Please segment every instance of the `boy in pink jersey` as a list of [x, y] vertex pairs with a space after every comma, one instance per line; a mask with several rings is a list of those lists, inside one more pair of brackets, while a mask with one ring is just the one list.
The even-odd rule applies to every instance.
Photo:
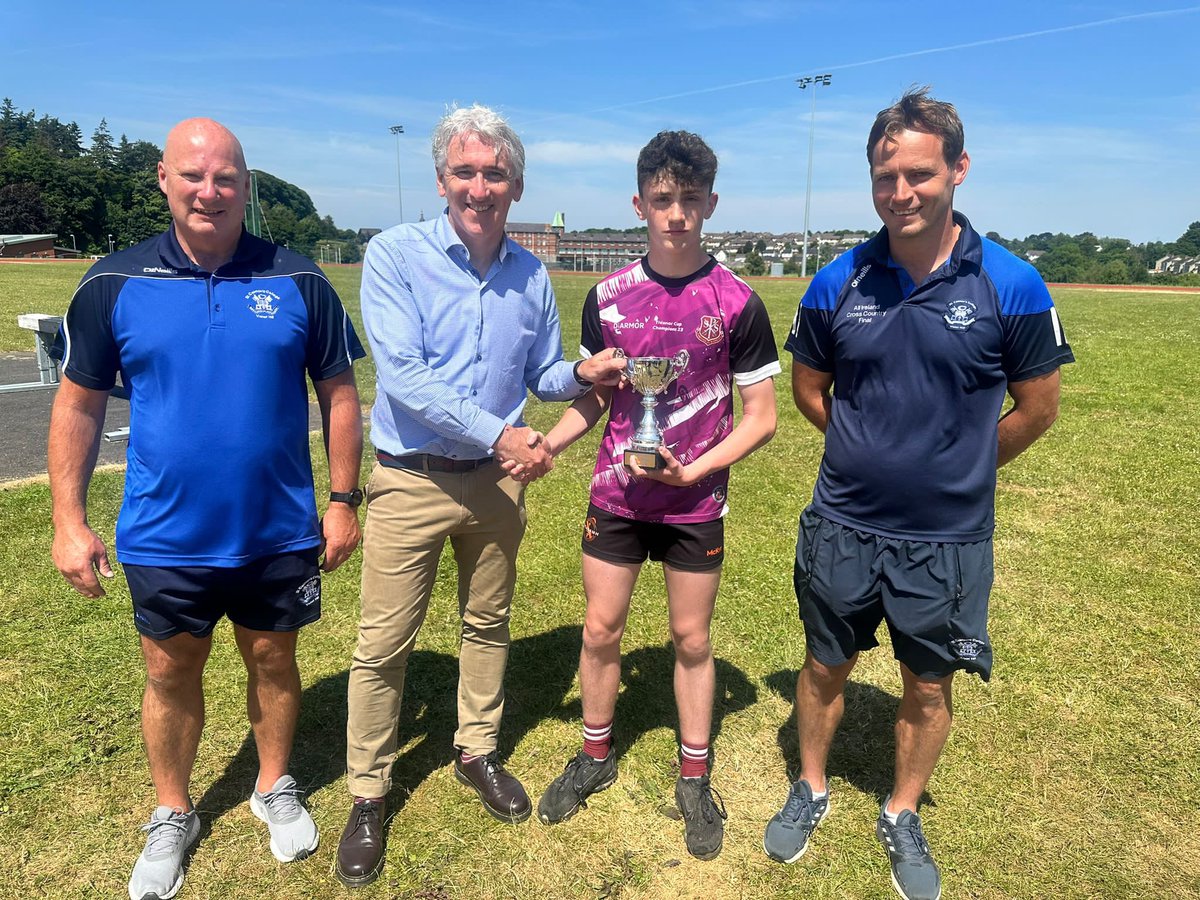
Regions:
[[[653, 471], [623, 461], [642, 416], [641, 395], [626, 384], [621, 390], [599, 386], [575, 402], [545, 438], [551, 454], [558, 454], [609, 413], [593, 477], [582, 542], [582, 572], [587, 601], [580, 665], [584, 746], [541, 797], [537, 814], [546, 824], [564, 821], [585, 805], [586, 798], [617, 780], [611, 734], [620, 679], [620, 644], [635, 582], [646, 558], [663, 562], [671, 632], [676, 656], [674, 686], [679, 716], [681, 771], [675, 790], [689, 853], [706, 860], [720, 853], [725, 811], [714, 799], [708, 772], [714, 677], [710, 627], [724, 553], [723, 516], [727, 508], [728, 468], [773, 437], [777, 418], [772, 377], [781, 371], [765, 306], [751, 288], [704, 252], [701, 225], [715, 210], [717, 159], [705, 142], [694, 133], [663, 131], [641, 150], [637, 166], [638, 191], [633, 210], [648, 225], [648, 256], [600, 281], [590, 292], [584, 305], [581, 350], [586, 357], [617, 346], [629, 357], [688, 355], [687, 367], [657, 400], [664, 466]], [[735, 425], [732, 389], [735, 384], [742, 402], [742, 417]]]

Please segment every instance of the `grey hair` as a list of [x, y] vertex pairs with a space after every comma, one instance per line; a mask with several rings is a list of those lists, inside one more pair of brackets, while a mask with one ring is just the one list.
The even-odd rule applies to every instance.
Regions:
[[449, 147], [453, 141], [475, 135], [486, 145], [496, 150], [499, 157], [506, 157], [511, 168], [514, 180], [523, 178], [525, 163], [524, 147], [520, 139], [505, 119], [491, 108], [476, 104], [468, 108], [453, 108], [438, 123], [433, 132], [432, 141], [432, 152], [436, 170], [439, 174], [445, 171]]

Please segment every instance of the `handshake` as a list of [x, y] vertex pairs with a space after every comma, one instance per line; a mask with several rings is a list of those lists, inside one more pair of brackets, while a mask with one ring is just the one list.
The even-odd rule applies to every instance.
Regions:
[[527, 484], [547, 474], [554, 466], [554, 450], [544, 434], [525, 426], [517, 428], [507, 424], [499, 439], [494, 446], [495, 455], [505, 472], [515, 480], [523, 484]]
[[[493, 447], [496, 458], [510, 477], [523, 484], [527, 484], [547, 474], [554, 467], [554, 456], [572, 442], [578, 434], [557, 439], [563, 446], [554, 447], [547, 436], [526, 426], [518, 427], [507, 425]], [[627, 360], [622, 352], [614, 348], [609, 348], [578, 362], [576, 376], [589, 384], [620, 388], [624, 386]]]

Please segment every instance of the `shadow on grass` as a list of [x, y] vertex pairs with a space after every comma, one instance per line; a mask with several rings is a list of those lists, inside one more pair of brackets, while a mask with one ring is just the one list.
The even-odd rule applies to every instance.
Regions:
[[[457, 724], [456, 686], [458, 677], [457, 656], [417, 649], [409, 657], [399, 723], [400, 744], [405, 748], [393, 766], [389, 811], [401, 810], [410, 795], [431, 773], [453, 761], [453, 739]], [[499, 749], [504, 758], [529, 731], [545, 718], [563, 715], [563, 699], [574, 678], [581, 632], [579, 627], [563, 627], [512, 642], [506, 679], [506, 702]], [[303, 694], [290, 769], [306, 792], [313, 793], [342, 778], [345, 768], [348, 669], [310, 685]], [[201, 837], [205, 837], [213, 820], [247, 800], [258, 770], [257, 753], [249, 728], [238, 753], [195, 805], [204, 812]]]
[[[857, 789], [874, 795], [881, 805], [891, 790], [894, 777], [895, 740], [894, 727], [900, 699], [872, 685], [848, 680], [844, 693], [845, 707], [844, 714], [833, 741], [827, 764], [827, 777], [843, 779]], [[785, 699], [793, 702], [793, 712], [778, 731], [777, 740], [787, 765], [789, 782], [799, 777], [800, 763], [794, 701], [797, 670], [787, 669], [772, 674], [765, 679], [768, 686]], [[921, 804], [934, 804], [927, 791], [921, 798]]]
[[[426, 778], [453, 760], [453, 739], [457, 724], [456, 686], [458, 677], [458, 657], [417, 649], [409, 657], [399, 726], [402, 751], [393, 767], [389, 811], [398, 811]], [[531, 730], [544, 720], [580, 721], [580, 701], [563, 702], [576, 676], [582, 628], [566, 626], [515, 640], [511, 645], [506, 680], [506, 702], [498, 749], [503, 760]], [[343, 777], [345, 767], [348, 670], [316, 682], [304, 690], [290, 769], [307, 793], [314, 793]], [[623, 694], [618, 704], [617, 755], [621, 755], [643, 734], [668, 722], [678, 727], [673, 691], [674, 651], [670, 644], [636, 649], [622, 658]], [[205, 792], [196, 805], [203, 813], [201, 838], [206, 837], [214, 820], [247, 800], [257, 774], [257, 753], [249, 728], [243, 743], [220, 777]], [[722, 659], [715, 659], [716, 683], [712, 736], [717, 738], [724, 715], [746, 708], [757, 699], [756, 689], [741, 671]]]
[[[673, 687], [675, 656], [672, 644], [668, 641], [661, 646], [643, 647], [622, 656], [621, 677], [624, 690], [617, 703], [614, 728], [614, 750], [619, 760], [643, 734], [666, 724], [672, 725], [679, 741], [678, 718]], [[710, 741], [714, 748], [725, 715], [744, 709], [757, 700], [757, 690], [741, 670], [720, 658], [714, 658], [716, 683]], [[571, 705], [571, 717], [581, 721], [581, 709], [578, 700]]]

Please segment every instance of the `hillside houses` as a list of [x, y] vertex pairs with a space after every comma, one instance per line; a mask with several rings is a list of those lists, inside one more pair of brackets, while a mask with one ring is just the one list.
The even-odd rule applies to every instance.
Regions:
[[[747, 249], [756, 250], [766, 263], [800, 263], [803, 255], [803, 232], [776, 234], [769, 232], [714, 232], [706, 234], [704, 238], [705, 249], [724, 265], [737, 269], [746, 263]], [[872, 235], [862, 232], [809, 233], [809, 269], [814, 272], [821, 262], [828, 262], [839, 254], [868, 239]]]
[[1174, 255], [1168, 255], [1157, 260], [1154, 267], [1150, 271], [1155, 274], [1168, 274], [1175, 275], [1200, 274], [1200, 256], [1193, 256], [1189, 257]]

